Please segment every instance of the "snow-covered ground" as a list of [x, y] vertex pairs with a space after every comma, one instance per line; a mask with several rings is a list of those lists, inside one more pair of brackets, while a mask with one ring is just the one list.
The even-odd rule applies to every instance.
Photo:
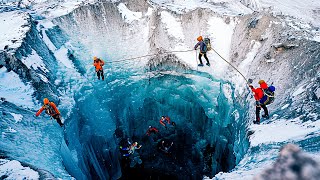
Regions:
[[22, 166], [20, 162], [15, 160], [12, 160], [0, 159], [0, 176], [5, 179], [16, 179], [14, 180], [23, 179], [39, 179], [39, 175], [38, 172], [35, 171], [28, 167], [26, 167]]
[[314, 0], [261, 0], [244, 0], [244, 4], [258, 11], [264, 9], [268, 9], [274, 13], [289, 16], [295, 17], [303, 21], [309, 22], [318, 27], [320, 26], [319, 17], [320, 19], [320, 1]]

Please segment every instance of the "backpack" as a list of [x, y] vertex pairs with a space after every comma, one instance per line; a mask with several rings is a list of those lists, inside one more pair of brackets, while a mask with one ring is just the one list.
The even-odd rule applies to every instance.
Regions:
[[208, 38], [204, 38], [204, 42], [206, 46], [206, 51], [210, 51], [212, 49], [210, 39]]
[[44, 105], [45, 113], [49, 115], [51, 115], [56, 114], [56, 113], [53, 107], [49, 104], [48, 105]]
[[274, 90], [275, 92], [275, 88], [274, 86], [270, 86], [266, 89], [263, 89], [264, 95], [262, 99], [260, 100], [262, 100], [264, 105], [267, 105], [273, 103], [275, 98], [274, 97], [275, 95]]

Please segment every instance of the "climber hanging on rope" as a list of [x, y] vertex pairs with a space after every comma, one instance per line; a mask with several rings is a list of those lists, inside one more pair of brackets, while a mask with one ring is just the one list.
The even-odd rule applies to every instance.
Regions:
[[207, 62], [206, 65], [209, 66], [210, 66], [210, 63], [206, 54], [207, 52], [207, 51], [211, 50], [211, 47], [210, 40], [211, 39], [207, 38], [206, 37], [204, 41], [202, 36], [200, 36], [197, 38], [198, 42], [195, 46], [194, 49], [196, 50], [198, 46], [200, 46], [200, 50], [198, 60], [199, 58], [200, 64], [197, 65], [199, 66], [203, 66], [202, 59], [202, 55], [203, 55]]
[[148, 131], [147, 129], [146, 135], [150, 136], [152, 132], [153, 133], [155, 134], [159, 132], [160, 131], [156, 128], [151, 126], [149, 126]]
[[120, 146], [121, 151], [122, 150], [127, 151], [129, 152], [122, 155], [124, 156], [128, 156], [132, 154], [134, 154], [134, 153], [136, 149], [140, 149], [142, 146], [143, 145], [139, 145], [139, 147], [137, 142], [131, 143], [129, 140], [128, 142], [129, 146], [128, 147], [124, 147]]
[[170, 148], [172, 147], [173, 143], [174, 142], [169, 143], [164, 141], [163, 139], [159, 148], [160, 150], [166, 154], [170, 154], [171, 153]]
[[172, 124], [172, 126], [173, 126], [177, 125], [173, 122], [170, 122], [170, 118], [167, 116], [162, 116], [159, 122], [160, 122], [161, 126], [162, 124], [167, 130], [167, 125]]
[[[250, 84], [249, 85], [249, 86], [254, 94], [254, 97], [256, 101], [256, 121], [254, 121], [254, 124], [260, 124], [260, 113], [261, 107], [263, 108], [264, 112], [265, 113], [261, 116], [264, 118], [269, 119], [269, 115], [268, 110], [266, 106], [274, 101], [274, 95], [275, 87], [273, 86], [269, 86], [269, 88], [267, 84], [264, 80], [260, 80], [258, 83], [260, 84], [260, 88], [256, 88], [256, 89]], [[252, 81], [250, 78], [248, 83], [252, 83]]]
[[44, 104], [39, 110], [36, 114], [37, 117], [41, 114], [43, 110], [45, 110], [46, 114], [50, 115], [53, 119], [54, 118], [61, 127], [64, 125], [61, 120], [61, 116], [59, 111], [54, 103], [49, 101], [48, 98], [44, 98], [43, 103], [44, 101]]
[[100, 75], [102, 78], [102, 80], [104, 80], [104, 76], [103, 67], [105, 63], [102, 59], [98, 58], [95, 56], [93, 57], [94, 61], [93, 65], [95, 66], [97, 75], [98, 76], [98, 80], [100, 80]]

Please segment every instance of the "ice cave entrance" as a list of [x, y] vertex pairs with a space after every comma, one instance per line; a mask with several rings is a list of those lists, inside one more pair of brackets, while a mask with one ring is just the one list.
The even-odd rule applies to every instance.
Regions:
[[[241, 158], [248, 145], [245, 133], [245, 104], [235, 98], [234, 90], [231, 84], [218, 79], [207, 73], [190, 69], [186, 67], [170, 55], [153, 58], [153, 63], [131, 71], [113, 71], [115, 67], [123, 64], [116, 64], [111, 68], [105, 70], [106, 80], [101, 82], [97, 80], [82, 87], [75, 96], [77, 107], [74, 111], [68, 131], [65, 137], [68, 147], [62, 150], [65, 165], [70, 174], [77, 178], [87, 177], [104, 179], [123, 178], [147, 178], [156, 179], [160, 178], [183, 179], [201, 179], [205, 175], [211, 177], [221, 171], [226, 172], [231, 170]], [[123, 156], [124, 152], [118, 147], [123, 146], [128, 146], [127, 140], [138, 143], [143, 146], [130, 156]], [[169, 116], [176, 125], [165, 128], [159, 122], [161, 116]], [[166, 143], [173, 143], [169, 154], [161, 151], [162, 140]], [[159, 129], [158, 133], [147, 136], [146, 132], [149, 126], [153, 126]], [[96, 75], [91, 74], [89, 78], [96, 79]], [[74, 152], [76, 152], [78, 158], [74, 158]]]

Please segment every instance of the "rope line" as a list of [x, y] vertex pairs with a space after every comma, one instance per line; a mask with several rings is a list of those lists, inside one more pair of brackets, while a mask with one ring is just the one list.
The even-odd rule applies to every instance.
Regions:
[[195, 50], [193, 49], [189, 49], [191, 50], [186, 50], [174, 51], [170, 51], [162, 52], [151, 54], [149, 54], [142, 56], [135, 57], [131, 58], [127, 58], [114, 61], [106, 62], [104, 63], [108, 63], [121, 62], [131, 60], [138, 59], [146, 57], [154, 56], [163, 54], [167, 54], [179, 52], [189, 52]]
[[220, 56], [220, 58], [224, 60], [226, 62], [238, 72], [244, 79], [247, 83], [248, 85], [249, 83], [245, 76], [234, 66], [228, 61], [224, 58], [216, 51], [212, 48], [213, 51], [219, 56]]
[[[105, 62], [105, 63], [109, 63], [122, 62], [132, 60], [138, 59], [146, 57], [156, 56], [157, 55], [173, 53], [182, 52], [187, 52], [194, 51], [194, 49], [190, 49], [188, 50], [173, 51], [159, 52], [160, 53], [149, 54], [141, 56], [130, 58], [121, 59], [114, 61]], [[220, 55], [216, 50], [212, 48], [213, 51], [223, 60], [227, 63], [239, 73], [248, 84], [249, 84], [249, 83], [245, 76], [232, 64]], [[196, 62], [197, 60], [197, 50], [196, 52]], [[198, 67], [197, 65], [197, 69], [198, 71]]]

